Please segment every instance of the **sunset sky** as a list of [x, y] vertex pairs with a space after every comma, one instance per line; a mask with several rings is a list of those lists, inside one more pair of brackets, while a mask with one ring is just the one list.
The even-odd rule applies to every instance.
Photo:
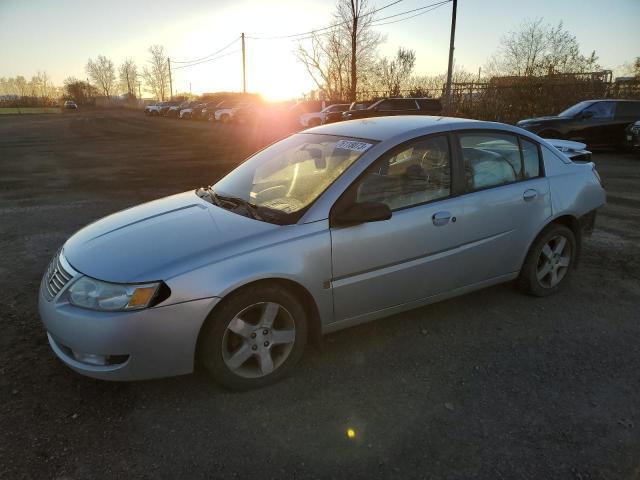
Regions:
[[[293, 34], [323, 27], [330, 23], [335, 0], [312, 0], [232, 1], [212, 0], [152, 1], [112, 0], [105, 2], [75, 0], [43, 1], [0, 0], [0, 76], [31, 75], [44, 69], [58, 85], [68, 76], [86, 78], [84, 67], [88, 58], [103, 54], [118, 64], [126, 57], [133, 58], [141, 67], [146, 62], [148, 46], [161, 43], [174, 62], [200, 58], [220, 49], [245, 32], [247, 36], [262, 37]], [[502, 35], [515, 28], [526, 18], [542, 17], [552, 23], [562, 20], [568, 30], [575, 34], [584, 52], [596, 51], [604, 68], [615, 69], [640, 54], [640, 0], [582, 1], [554, 0], [459, 0], [455, 59], [457, 64], [475, 73], [495, 50]], [[295, 42], [290, 40], [261, 40], [247, 39], [247, 88], [273, 99], [292, 98], [315, 86], [294, 56]], [[409, 20], [376, 27], [387, 39], [380, 49], [380, 54], [392, 56], [400, 45], [415, 50], [418, 57], [414, 74], [433, 74], [445, 72], [447, 64], [451, 3]], [[221, 52], [228, 55], [216, 61], [174, 71], [174, 90], [197, 93], [241, 89], [241, 67], [240, 42]], [[380, 12], [379, 16], [391, 15], [430, 4], [436, 0], [405, 0]], [[370, 0], [378, 8], [391, 0]]]

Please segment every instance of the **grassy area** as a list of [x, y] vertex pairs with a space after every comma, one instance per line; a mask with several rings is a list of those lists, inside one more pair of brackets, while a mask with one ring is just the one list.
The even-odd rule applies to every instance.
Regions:
[[38, 107], [10, 108], [0, 108], [0, 115], [5, 114], [32, 114], [55, 113], [61, 113], [61, 108], [57, 107]]

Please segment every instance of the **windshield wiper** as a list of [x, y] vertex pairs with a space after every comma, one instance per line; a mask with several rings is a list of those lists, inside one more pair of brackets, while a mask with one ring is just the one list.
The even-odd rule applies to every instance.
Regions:
[[201, 187], [196, 190], [196, 195], [203, 199], [207, 200], [211, 203], [217, 206], [221, 206], [221, 202], [216, 193], [212, 189], [210, 185], [206, 187]]
[[225, 208], [224, 204], [230, 205], [237, 209], [238, 207], [243, 211], [250, 217], [259, 220], [264, 220], [259, 212], [260, 207], [257, 206], [239, 197], [221, 195], [216, 193], [212, 190], [209, 191], [214, 201], [217, 201], [219, 206]]
[[239, 209], [251, 218], [259, 220], [282, 225], [288, 223], [289, 218], [289, 214], [280, 210], [268, 207], [255, 205], [239, 197], [218, 194], [213, 190], [211, 186], [199, 188], [196, 193], [199, 197], [207, 200], [217, 206], [240, 213], [236, 210]]

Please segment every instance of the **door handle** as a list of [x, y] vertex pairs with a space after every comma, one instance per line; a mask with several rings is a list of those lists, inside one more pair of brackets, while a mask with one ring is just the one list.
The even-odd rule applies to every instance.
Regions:
[[528, 202], [533, 200], [537, 197], [537, 193], [539, 193], [534, 189], [527, 189], [523, 194], [523, 199]]
[[435, 226], [442, 226], [448, 224], [450, 220], [454, 222], [456, 221], [456, 218], [451, 216], [450, 212], [443, 211], [435, 213], [432, 217], [432, 221]]

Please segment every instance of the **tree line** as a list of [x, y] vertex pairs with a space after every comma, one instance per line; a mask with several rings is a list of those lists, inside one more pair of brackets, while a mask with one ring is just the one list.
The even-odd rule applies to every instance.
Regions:
[[[447, 72], [436, 75], [415, 75], [416, 53], [412, 49], [400, 47], [392, 58], [379, 56], [379, 49], [387, 38], [375, 30], [375, 10], [367, 0], [338, 0], [333, 15], [331, 28], [321, 29], [296, 42], [294, 55], [305, 68], [316, 87], [309, 97], [337, 101], [348, 101], [386, 96], [441, 96]], [[454, 66], [453, 83], [487, 82], [492, 77], [537, 77], [552, 74], [592, 72], [601, 68], [595, 51], [584, 55], [575, 36], [566, 29], [562, 22], [552, 25], [540, 18], [526, 20], [513, 30], [501, 37], [498, 48], [478, 73], [466, 71], [463, 66]], [[46, 72], [39, 72], [29, 80], [21, 76], [13, 78], [0, 78], [0, 95], [13, 95], [19, 97], [57, 98], [64, 96], [88, 104], [97, 96], [110, 97], [121, 93], [135, 99], [142, 90], [163, 101], [169, 97], [169, 70], [168, 59], [162, 46], [154, 45], [148, 49], [149, 57], [142, 69], [131, 59], [127, 58], [117, 67], [111, 59], [103, 55], [88, 59], [85, 68], [87, 80], [68, 77], [62, 87], [54, 86]], [[620, 68], [623, 75], [640, 77], [640, 56]]]
[[86, 81], [72, 76], [65, 79], [62, 87], [54, 85], [46, 72], [40, 71], [29, 80], [22, 76], [8, 78], [0, 77], [0, 96], [23, 98], [31, 97], [35, 99], [52, 100], [64, 97], [72, 99], [81, 104], [92, 103], [97, 96], [111, 97], [122, 94], [134, 99], [138, 97], [143, 90], [148, 92], [156, 98], [164, 100], [169, 97], [169, 74], [168, 59], [161, 45], [153, 45], [148, 49], [149, 55], [148, 65], [140, 69], [132, 59], [128, 58], [116, 67], [112, 60], [103, 55], [98, 55], [95, 59], [89, 58], [85, 66]]

